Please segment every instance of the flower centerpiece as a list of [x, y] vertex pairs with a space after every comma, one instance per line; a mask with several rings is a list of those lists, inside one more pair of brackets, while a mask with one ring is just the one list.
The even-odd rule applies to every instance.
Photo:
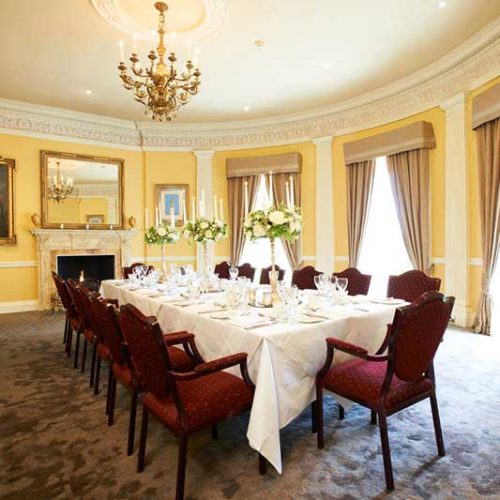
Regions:
[[227, 236], [228, 230], [227, 224], [221, 220], [208, 218], [204, 216], [200, 216], [186, 223], [183, 228], [183, 237], [190, 241], [202, 244], [204, 260], [204, 271], [205, 277], [208, 277], [209, 268], [208, 257], [208, 251], [207, 244], [210, 242], [216, 242]]
[[167, 273], [165, 257], [165, 245], [176, 243], [180, 238], [179, 232], [173, 224], [169, 225], [162, 223], [156, 226], [152, 226], [147, 229], [145, 233], [145, 243], [149, 245], [159, 245], [161, 249], [162, 272], [165, 274]]
[[275, 268], [275, 238], [284, 238], [290, 242], [298, 238], [302, 229], [302, 217], [300, 207], [288, 205], [280, 204], [276, 207], [272, 206], [266, 209], [255, 210], [248, 213], [244, 219], [243, 230], [245, 235], [249, 240], [254, 241], [261, 238], [265, 238], [269, 239], [271, 247], [271, 258], [272, 272], [270, 281], [273, 295], [273, 301], [278, 301], [277, 286], [277, 274]]

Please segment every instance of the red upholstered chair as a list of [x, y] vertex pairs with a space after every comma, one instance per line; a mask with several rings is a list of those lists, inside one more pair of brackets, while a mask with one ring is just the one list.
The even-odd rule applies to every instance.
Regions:
[[73, 303], [64, 281], [56, 272], [52, 272], [52, 276], [62, 304], [65, 311], [65, 323], [63, 341], [68, 357], [71, 357], [71, 347], [73, 331], [78, 330], [78, 317]]
[[318, 271], [312, 266], [306, 266], [299, 270], [294, 270], [292, 276], [292, 280], [291, 284], [297, 286], [300, 290], [307, 289], [316, 289], [316, 286], [314, 282], [314, 278], [315, 276], [323, 274], [322, 272]]
[[347, 291], [349, 295], [367, 295], [369, 290], [371, 279], [371, 275], [367, 275], [363, 274], [356, 268], [348, 268], [341, 272], [333, 273], [333, 276], [340, 278], [347, 278], [348, 280]]
[[[65, 282], [70, 296], [75, 308], [78, 319], [78, 328], [76, 331], [75, 351], [73, 367], [77, 369], [79, 354], [80, 338], [81, 334], [84, 334], [84, 338], [89, 340], [87, 342], [93, 342], [93, 333], [90, 329], [90, 327], [84, 308], [83, 304], [77, 292], [78, 283], [71, 279], [69, 279]], [[84, 371], [86, 350], [87, 341], [85, 342], [83, 348], [84, 354], [82, 357], [82, 372]]]
[[253, 282], [256, 270], [256, 268], [251, 266], [249, 263], [245, 263], [237, 267], [238, 269], [238, 277], [245, 277], [249, 279], [249, 280]]
[[439, 291], [441, 282], [441, 278], [430, 277], [421, 271], [419, 270], [412, 270], [397, 276], [389, 276], [387, 294], [387, 296], [401, 299], [409, 302], [413, 302], [425, 292], [434, 290]]
[[[268, 266], [270, 267], [262, 268], [260, 278], [260, 285], [265, 284], [270, 285], [269, 272], [272, 271], [272, 266]], [[275, 265], [275, 269], [278, 273], [278, 280], [281, 281], [284, 279], [285, 274], [285, 270], [281, 268], [277, 265]]]
[[[387, 490], [394, 490], [394, 484], [387, 428], [387, 417], [424, 399], [430, 398], [436, 440], [439, 455], [444, 456], [445, 452], [435, 391], [433, 360], [447, 327], [455, 299], [451, 297], [446, 298], [436, 290], [426, 293], [413, 304], [396, 310], [393, 322], [388, 328], [386, 339], [376, 354], [371, 355], [364, 348], [333, 338], [327, 339], [327, 359], [316, 379], [317, 400], [315, 405], [318, 447], [322, 449], [324, 445], [323, 426], [323, 388], [368, 408], [372, 411], [372, 423], [375, 423], [378, 414], [381, 438]], [[335, 349], [359, 358], [331, 367]]]
[[[128, 304], [121, 307], [120, 322], [123, 334], [128, 347], [132, 363], [141, 383], [147, 391], [143, 399], [143, 410], [137, 471], [141, 472], [144, 468], [146, 443], [149, 415], [153, 415], [175, 435], [179, 438], [179, 453], [177, 475], [176, 499], [183, 499], [184, 489], [188, 436], [196, 431], [212, 428], [212, 433], [215, 438], [218, 423], [249, 410], [252, 405], [254, 386], [248, 375], [246, 362], [247, 354], [243, 352], [198, 365], [192, 371], [180, 373], [175, 370], [158, 323], [152, 318], [146, 318], [132, 305]], [[243, 380], [221, 370], [240, 365]], [[261, 473], [265, 473], [265, 461], [259, 454], [259, 468]]]
[[128, 279], [130, 274], [132, 274], [135, 267], [147, 267], [147, 274], [154, 270], [154, 266], [151, 265], [147, 266], [145, 264], [141, 263], [134, 263], [129, 266], [122, 267], [122, 271], [123, 279]]
[[220, 279], [230, 279], [229, 269], [230, 267], [230, 263], [226, 261], [223, 261], [215, 266], [214, 271], [214, 273], [218, 275]]

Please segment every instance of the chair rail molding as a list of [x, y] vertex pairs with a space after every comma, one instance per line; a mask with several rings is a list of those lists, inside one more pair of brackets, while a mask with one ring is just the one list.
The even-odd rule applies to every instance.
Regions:
[[316, 268], [324, 272], [329, 273], [334, 272], [334, 259], [335, 243], [334, 236], [335, 232], [334, 225], [334, 206], [333, 183], [333, 159], [332, 148], [333, 136], [327, 136], [313, 139], [316, 149]]
[[131, 149], [148, 151], [225, 150], [311, 141], [315, 137], [344, 134], [369, 128], [403, 118], [439, 105], [443, 101], [460, 92], [468, 92], [500, 74], [500, 18], [497, 18], [452, 51], [424, 68], [381, 88], [335, 104], [302, 112], [254, 120], [204, 123], [175, 123], [168, 126], [150, 122], [134, 122], [4, 99], [0, 99], [0, 133], [18, 134]]
[[468, 246], [462, 243], [468, 241], [468, 224], [463, 222], [468, 220], [468, 196], [466, 136], [466, 101], [464, 93], [459, 93], [447, 100], [442, 102], [440, 106], [446, 113], [445, 190], [445, 292], [449, 295], [453, 295], [456, 299], [454, 310], [457, 325], [464, 327], [470, 327], [472, 318], [472, 312], [468, 306], [468, 293], [469, 267]]

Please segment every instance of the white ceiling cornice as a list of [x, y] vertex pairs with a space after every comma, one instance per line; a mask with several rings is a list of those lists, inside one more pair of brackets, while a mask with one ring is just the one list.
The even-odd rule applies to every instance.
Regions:
[[500, 20], [498, 18], [444, 57], [421, 70], [380, 89], [334, 105], [291, 115], [276, 116], [265, 119], [243, 121], [200, 124], [162, 124], [151, 122], [135, 122], [0, 99], [0, 131], [17, 134], [40, 136], [77, 142], [85, 142], [131, 149], [156, 150], [235, 149], [309, 141], [313, 138], [347, 133], [368, 128], [399, 119], [437, 106], [443, 101], [459, 92], [466, 92], [499, 75], [500, 71]]

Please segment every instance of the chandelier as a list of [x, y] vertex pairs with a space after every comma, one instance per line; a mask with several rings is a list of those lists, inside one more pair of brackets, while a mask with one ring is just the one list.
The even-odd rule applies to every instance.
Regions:
[[57, 168], [57, 173], [53, 176], [48, 189], [48, 199], [59, 203], [65, 200], [73, 191], [73, 180], [70, 176], [65, 177], [61, 175], [60, 168], [60, 162], [56, 162]]
[[182, 106], [188, 103], [191, 97], [197, 94], [200, 83], [200, 69], [195, 68], [191, 60], [186, 61], [185, 70], [179, 75], [175, 66], [177, 59], [175, 53], [171, 51], [166, 64], [165, 59], [166, 49], [163, 42], [165, 33], [165, 16], [168, 6], [163, 2], [157, 2], [153, 5], [159, 12], [159, 43], [156, 49], [149, 52], [148, 58], [150, 62], [149, 68], [142, 68], [136, 53], [132, 53], [130, 60], [131, 64], [130, 68], [136, 79], [129, 75], [123, 57], [118, 67], [124, 88], [133, 91], [134, 99], [145, 106], [147, 114], [152, 116], [153, 120], [169, 121], [176, 116], [175, 112]]

